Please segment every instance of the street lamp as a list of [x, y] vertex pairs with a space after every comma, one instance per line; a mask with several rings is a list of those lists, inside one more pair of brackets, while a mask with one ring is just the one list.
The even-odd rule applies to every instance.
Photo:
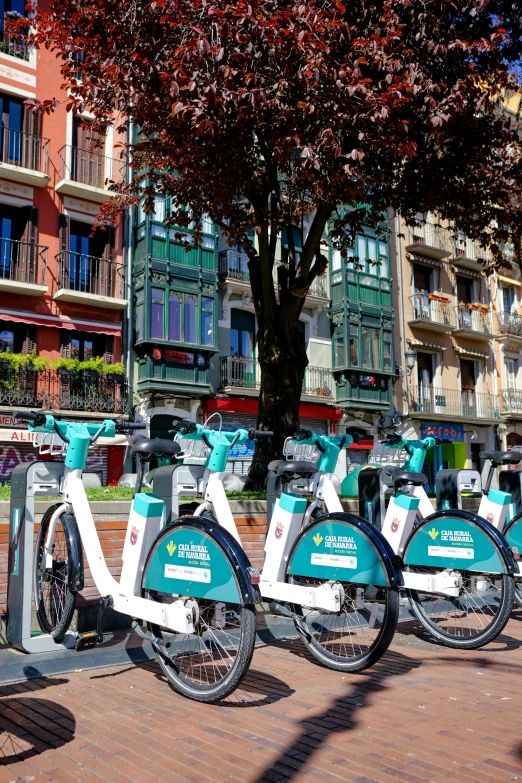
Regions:
[[406, 368], [408, 377], [412, 372], [415, 366], [416, 360], [416, 351], [410, 347], [404, 354], [406, 362]]

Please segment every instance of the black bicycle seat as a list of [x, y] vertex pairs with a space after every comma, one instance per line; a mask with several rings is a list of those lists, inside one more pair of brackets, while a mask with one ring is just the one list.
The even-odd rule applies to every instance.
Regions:
[[491, 460], [492, 463], [496, 465], [505, 464], [517, 464], [522, 461], [522, 453], [517, 451], [482, 451], [479, 455], [481, 459], [487, 460]]
[[166, 439], [160, 439], [140, 438], [131, 446], [131, 455], [137, 454], [140, 458], [144, 459], [151, 456], [170, 456], [175, 455], [181, 451], [179, 443]]
[[424, 474], [416, 472], [406, 471], [395, 466], [387, 466], [383, 467], [383, 473], [391, 478], [397, 488], [398, 487], [410, 484], [414, 486], [421, 486], [427, 482], [427, 478]]
[[280, 476], [284, 474], [296, 474], [309, 476], [314, 474], [318, 471], [318, 467], [313, 463], [308, 461], [274, 460], [268, 464], [268, 470], [276, 473], [276, 475]]

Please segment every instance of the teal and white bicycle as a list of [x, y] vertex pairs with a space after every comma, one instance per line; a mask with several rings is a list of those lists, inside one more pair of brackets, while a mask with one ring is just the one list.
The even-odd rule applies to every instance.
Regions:
[[[185, 517], [169, 527], [164, 526], [165, 508], [161, 499], [138, 490], [133, 500], [123, 551], [123, 565], [119, 582], [112, 575], [107, 565], [82, 480], [89, 449], [99, 437], [114, 437], [117, 431], [128, 432], [143, 426], [110, 420], [89, 424], [61, 421], [47, 413], [18, 413], [15, 418], [28, 422], [29, 431], [57, 436], [65, 447], [65, 471], [61, 491], [62, 501], [51, 510], [40, 527], [35, 552], [35, 598], [40, 626], [58, 642], [63, 639], [71, 623], [77, 594], [83, 587], [84, 578], [83, 547], [94, 582], [101, 596], [103, 605], [134, 618], [133, 629], [152, 643], [161, 669], [174, 688], [187, 697], [204, 702], [214, 702], [225, 697], [236, 688], [249, 667], [255, 643], [255, 604], [259, 602], [258, 576], [233, 535], [203, 518]], [[140, 438], [131, 449], [144, 463], [154, 456], [175, 456], [181, 448], [173, 441]], [[89, 634], [91, 641], [102, 641], [101, 621], [97, 631]], [[147, 624], [148, 630], [142, 631], [141, 621]], [[85, 643], [85, 635], [79, 635], [79, 641]]]

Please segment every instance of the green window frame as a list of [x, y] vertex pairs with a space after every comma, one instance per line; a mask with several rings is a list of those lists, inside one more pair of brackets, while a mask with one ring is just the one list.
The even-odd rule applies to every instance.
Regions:
[[361, 323], [349, 323], [347, 332], [348, 344], [345, 352], [345, 339], [344, 324], [337, 325], [334, 330], [333, 341], [333, 359], [334, 367], [361, 369], [366, 371], [392, 373], [393, 361], [392, 331], [373, 324], [365, 323], [363, 314]]

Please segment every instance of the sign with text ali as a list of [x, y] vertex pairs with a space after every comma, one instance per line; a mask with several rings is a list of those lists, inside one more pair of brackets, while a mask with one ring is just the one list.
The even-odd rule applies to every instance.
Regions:
[[421, 437], [424, 438], [429, 436], [442, 438], [457, 442], [464, 442], [464, 429], [462, 424], [447, 422], [423, 422], [421, 424]]

